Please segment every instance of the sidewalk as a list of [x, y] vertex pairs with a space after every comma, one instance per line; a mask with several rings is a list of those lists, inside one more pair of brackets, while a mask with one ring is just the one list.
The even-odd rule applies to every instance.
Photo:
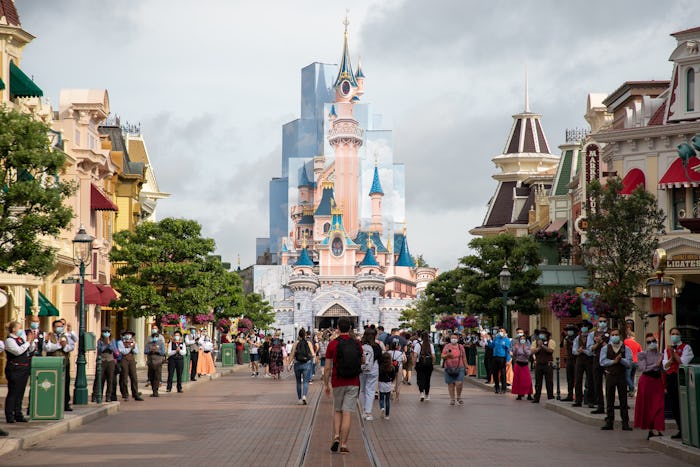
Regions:
[[[665, 437], [653, 437], [648, 443], [651, 448], [692, 464], [700, 465], [700, 449], [687, 446], [676, 440], [671, 439], [669, 435], [677, 432], [678, 428], [674, 420], [666, 419]], [[562, 415], [581, 423], [599, 428], [605, 424], [605, 414], [590, 414], [590, 407], [573, 407], [571, 402], [565, 402], [555, 399], [547, 400], [544, 393], [539, 404], [546, 409]], [[465, 382], [490, 392], [494, 392], [494, 385], [476, 377], [465, 377]], [[630, 425], [634, 420], [634, 398], [628, 398]], [[619, 410], [615, 409], [616, 419], [613, 426], [615, 430], [621, 430], [621, 421], [619, 417]], [[566, 398], [566, 388], [561, 396]], [[555, 382], [555, 395], [556, 393], [556, 380]], [[509, 391], [506, 396], [510, 395]]]
[[[26, 449], [37, 444], [54, 438], [61, 434], [74, 431], [84, 425], [106, 416], [118, 413], [120, 409], [120, 404], [134, 404], [139, 402], [116, 402], [98, 404], [90, 403], [85, 406], [73, 405], [73, 411], [64, 413], [64, 419], [53, 421], [32, 421], [28, 423], [2, 424], [2, 428], [9, 432], [9, 437], [0, 437], [0, 457], [15, 450]], [[200, 377], [197, 381], [183, 383], [183, 391], [189, 391], [200, 383], [217, 379], [224, 375], [247, 369], [247, 365], [223, 368], [217, 363], [216, 367], [217, 373], [204, 377]], [[146, 399], [151, 392], [146, 386], [147, 370], [144, 368], [137, 371], [139, 389]], [[93, 377], [88, 377], [88, 395], [92, 396], [92, 389]], [[0, 402], [4, 402], [6, 391], [6, 386], [2, 386]], [[23, 408], [26, 412], [29, 390], [25, 394]], [[160, 394], [166, 397], [172, 395], [165, 392], [165, 386], [163, 382]], [[74, 380], [71, 380], [71, 392], [74, 386]], [[167, 379], [167, 369], [163, 372]]]

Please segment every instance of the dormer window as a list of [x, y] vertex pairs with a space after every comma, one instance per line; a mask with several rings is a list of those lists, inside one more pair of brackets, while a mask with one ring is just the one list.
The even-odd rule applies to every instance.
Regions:
[[688, 113], [694, 111], [695, 105], [695, 71], [693, 67], [691, 67], [687, 70], [686, 77], [686, 109]]

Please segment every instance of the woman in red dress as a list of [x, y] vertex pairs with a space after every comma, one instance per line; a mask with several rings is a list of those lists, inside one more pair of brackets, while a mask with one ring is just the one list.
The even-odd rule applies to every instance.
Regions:
[[656, 337], [649, 332], [646, 336], [646, 351], [638, 352], [638, 370], [641, 374], [638, 384], [634, 416], [634, 427], [648, 430], [647, 440], [655, 436], [662, 436], [665, 427], [664, 408], [664, 387], [661, 368], [662, 366], [663, 354], [658, 351], [658, 343]]

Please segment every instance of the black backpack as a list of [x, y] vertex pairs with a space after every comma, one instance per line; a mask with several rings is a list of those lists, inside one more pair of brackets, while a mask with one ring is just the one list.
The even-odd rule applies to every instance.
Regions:
[[312, 359], [311, 353], [309, 347], [309, 343], [305, 340], [301, 341], [298, 341], [297, 344], [294, 356], [295, 360], [301, 363], [305, 363]]
[[336, 350], [336, 356], [335, 363], [337, 364], [336, 371], [337, 376], [343, 378], [353, 378], [357, 376], [361, 373], [362, 357], [362, 353], [359, 343], [353, 339], [344, 339], [340, 337], [336, 339], [338, 343]]

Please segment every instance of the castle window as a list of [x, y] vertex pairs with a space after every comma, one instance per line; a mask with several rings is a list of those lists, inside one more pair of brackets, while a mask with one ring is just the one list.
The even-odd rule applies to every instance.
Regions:
[[330, 230], [330, 223], [325, 223], [323, 227], [323, 232], [326, 233]]
[[694, 111], [695, 103], [695, 71], [692, 67], [687, 70], [686, 79], [686, 108], [688, 112]]
[[300, 304], [298, 301], [297, 306], [297, 310], [300, 310]]
[[376, 305], [376, 299], [377, 301], [376, 297], [373, 297], [372, 301], [373, 305]]

